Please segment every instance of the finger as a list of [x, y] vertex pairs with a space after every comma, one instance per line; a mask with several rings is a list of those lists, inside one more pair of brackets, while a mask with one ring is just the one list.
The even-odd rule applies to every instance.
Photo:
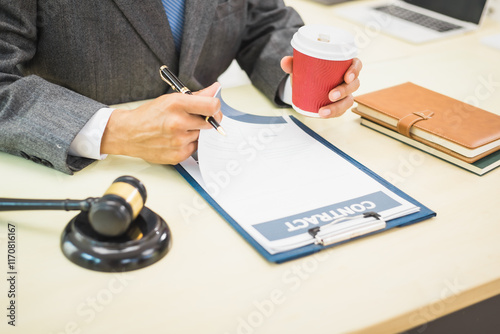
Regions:
[[222, 121], [223, 115], [221, 111], [219, 110], [218, 112], [211, 116], [216, 120], [219, 124]]
[[[157, 126], [161, 127], [161, 132], [165, 134], [170, 134], [174, 136], [193, 130], [205, 129], [210, 127], [205, 120], [205, 116], [200, 114], [207, 109], [206, 104], [202, 101], [197, 100], [195, 96], [173, 93], [168, 99], [167, 103], [162, 104], [157, 116], [149, 119], [147, 127], [151, 127], [153, 129]], [[199, 111], [199, 114], [194, 113]]]
[[148, 143], [147, 141], [148, 148], [159, 151], [164, 150], [176, 151], [180, 150], [194, 142], [198, 141], [200, 130], [191, 130], [189, 131], [169, 132], [165, 132], [155, 137], [148, 138]]
[[334, 90], [330, 91], [328, 96], [330, 100], [330, 101], [334, 102], [343, 99], [349, 95], [354, 93], [360, 86], [360, 82], [358, 77], [354, 81], [349, 84], [345, 83], [341, 84], [333, 89]]
[[214, 118], [216, 122], [220, 124], [222, 121], [223, 115], [221, 111], [220, 110], [214, 114], [210, 116], [208, 116], [197, 114], [187, 114], [186, 116], [186, 120], [184, 121], [186, 125], [188, 130], [191, 130], [210, 129], [214, 127], [208, 122], [207, 118], [209, 117], [213, 117]]
[[222, 114], [220, 111], [220, 100], [214, 96], [221, 85], [216, 82], [210, 86], [191, 95], [175, 93], [165, 96], [165, 105], [171, 112], [167, 126], [169, 132], [178, 132], [212, 128], [211, 125], [206, 121], [206, 117], [214, 116], [214, 118], [220, 122], [222, 118]]
[[220, 103], [219, 99], [214, 97], [202, 95], [201, 94], [191, 95], [177, 93], [173, 93], [165, 97], [165, 109], [169, 109], [176, 113], [181, 114], [191, 115], [206, 116], [210, 116], [214, 115], [220, 111]]
[[321, 108], [318, 113], [320, 117], [325, 118], [329, 118], [338, 117], [345, 113], [350, 107], [352, 107], [354, 100], [352, 95], [348, 95], [343, 99]]
[[[191, 132], [194, 131], [198, 131], [204, 129], [210, 129], [214, 127], [207, 121], [207, 117], [210, 117], [208, 116], [204, 116], [196, 114], [188, 114], [186, 117], [185, 123], [187, 130]], [[216, 117], [216, 122], [217, 120], [220, 124], [220, 118], [219, 116], [219, 121]]]
[[[198, 92], [200, 95], [209, 96], [215, 96], [220, 88], [221, 86], [219, 82], [215, 82], [215, 83], [208, 87]], [[223, 117], [223, 115], [220, 109], [220, 102], [219, 100], [219, 105], [217, 109], [218, 109], [215, 113], [211, 115], [216, 121], [220, 123]]]
[[362, 68], [362, 62], [358, 58], [354, 58], [352, 63], [351, 65], [346, 72], [344, 76], [344, 81], [349, 84], [349, 83], [353, 82], [356, 78], [358, 78], [360, 72]]
[[179, 163], [189, 158], [193, 153], [197, 151], [198, 147], [198, 141], [193, 141], [195, 142], [192, 142], [183, 149], [184, 150], [179, 151], [179, 154], [177, 158]]
[[283, 71], [289, 74], [292, 74], [293, 68], [293, 57], [291, 56], [286, 56], [282, 58], [280, 64]]
[[153, 162], [165, 164], [170, 164], [174, 165], [179, 163], [185, 160], [191, 156], [197, 150], [198, 146], [198, 142], [194, 141], [186, 145], [181, 148], [174, 150], [164, 151], [160, 157], [154, 160], [158, 161], [150, 161]]
[[[196, 101], [190, 101], [194, 103], [186, 111], [190, 114], [195, 114], [205, 116], [213, 116], [219, 113], [221, 106], [219, 98], [214, 97], [220, 87], [220, 83], [217, 82], [206, 88], [195, 93], [192, 97], [197, 97]], [[194, 104], [198, 102], [200, 104]], [[220, 115], [217, 117], [221, 117]]]
[[176, 142], [172, 143], [174, 147], [182, 148], [194, 142], [197, 142], [199, 138], [200, 130], [191, 130], [186, 132], [182, 135], [176, 138]]
[[192, 94], [196, 95], [212, 97], [214, 97], [217, 92], [221, 86], [219, 82], [216, 82], [211, 85], [201, 90], [194, 93]]

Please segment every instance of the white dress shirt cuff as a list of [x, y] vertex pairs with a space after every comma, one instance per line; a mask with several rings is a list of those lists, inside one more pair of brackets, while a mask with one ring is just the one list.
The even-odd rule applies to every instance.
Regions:
[[290, 74], [283, 82], [280, 86], [278, 91], [279, 97], [281, 101], [289, 105], [292, 105], [292, 90]]
[[77, 135], [71, 144], [69, 150], [69, 154], [75, 156], [99, 160], [105, 159], [108, 155], [100, 153], [101, 142], [105, 128], [114, 109], [112, 108], [100, 108], [90, 119], [87, 123]]

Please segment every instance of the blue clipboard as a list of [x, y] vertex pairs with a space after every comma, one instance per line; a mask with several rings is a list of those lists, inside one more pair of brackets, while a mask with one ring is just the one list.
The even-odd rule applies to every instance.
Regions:
[[[275, 254], [271, 254], [265, 249], [232, 218], [183, 167], [179, 164], [174, 167], [197, 192], [249, 243], [268, 261], [276, 263], [280, 263], [306, 256], [344, 243], [381, 232], [396, 227], [400, 227], [420, 222], [427, 219], [434, 217], [436, 213], [402, 191], [333, 145], [304, 124], [294, 117], [290, 116], [293, 122], [306, 133], [329, 149], [331, 150], [396, 194], [413, 204], [420, 207], [420, 211], [398, 218], [386, 221], [386, 228], [347, 240], [325, 246], [317, 244], [312, 244]], [[269, 117], [263, 116], [258, 116], [242, 113], [229, 106], [221, 99], [225, 116], [233, 118], [244, 118], [258, 123], [262, 119], [269, 119]]]

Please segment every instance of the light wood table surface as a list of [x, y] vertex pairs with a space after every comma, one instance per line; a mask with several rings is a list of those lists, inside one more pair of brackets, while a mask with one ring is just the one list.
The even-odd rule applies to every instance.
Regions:
[[[115, 178], [121, 175], [132, 175], [142, 180], [148, 191], [147, 206], [165, 219], [172, 231], [174, 247], [161, 261], [144, 269], [123, 273], [101, 273], [83, 269], [69, 262], [60, 251], [59, 242], [62, 230], [75, 212], [8, 212], [0, 214], [0, 254], [3, 277], [0, 281], [0, 305], [3, 311], [0, 333], [231, 333], [391, 333], [411, 328], [500, 293], [500, 168], [480, 177], [361, 126], [355, 113], [347, 112], [344, 116], [330, 121], [297, 117], [345, 152], [436, 212], [436, 218], [348, 243], [308, 257], [278, 265], [267, 262], [198, 195], [171, 166], [155, 165], [133, 158], [112, 156], [70, 176], [0, 152], [1, 197], [58, 198], [82, 198], [101, 195]], [[500, 113], [500, 51], [481, 44], [482, 37], [500, 32], [500, 24], [488, 19], [478, 32], [418, 46], [399, 41], [380, 33], [372, 33], [360, 48], [360, 57], [364, 63], [359, 94], [409, 81], [461, 100], [471, 102], [491, 112]], [[287, 109], [276, 109], [251, 85], [223, 89], [223, 97], [229, 105], [246, 112], [264, 114], [295, 113]], [[16, 225], [17, 277], [17, 327], [7, 326], [7, 224]], [[333, 24], [361, 35], [366, 32], [363, 27], [337, 17], [335, 8], [300, 0], [288, 0], [303, 16], [307, 23]]]

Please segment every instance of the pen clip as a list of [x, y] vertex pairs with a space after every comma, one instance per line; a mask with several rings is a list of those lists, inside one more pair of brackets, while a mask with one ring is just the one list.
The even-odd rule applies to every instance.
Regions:
[[191, 95], [192, 93], [170, 70], [166, 65], [164, 65], [160, 67], [160, 75], [162, 79], [163, 80], [175, 91], [179, 92], [183, 94], [187, 94]]
[[163, 70], [169, 68], [165, 65], [164, 65], [160, 67], [159, 71], [161, 79], [164, 81], [175, 91], [177, 90], [176, 88], [171, 81], [166, 78], [163, 72]]

